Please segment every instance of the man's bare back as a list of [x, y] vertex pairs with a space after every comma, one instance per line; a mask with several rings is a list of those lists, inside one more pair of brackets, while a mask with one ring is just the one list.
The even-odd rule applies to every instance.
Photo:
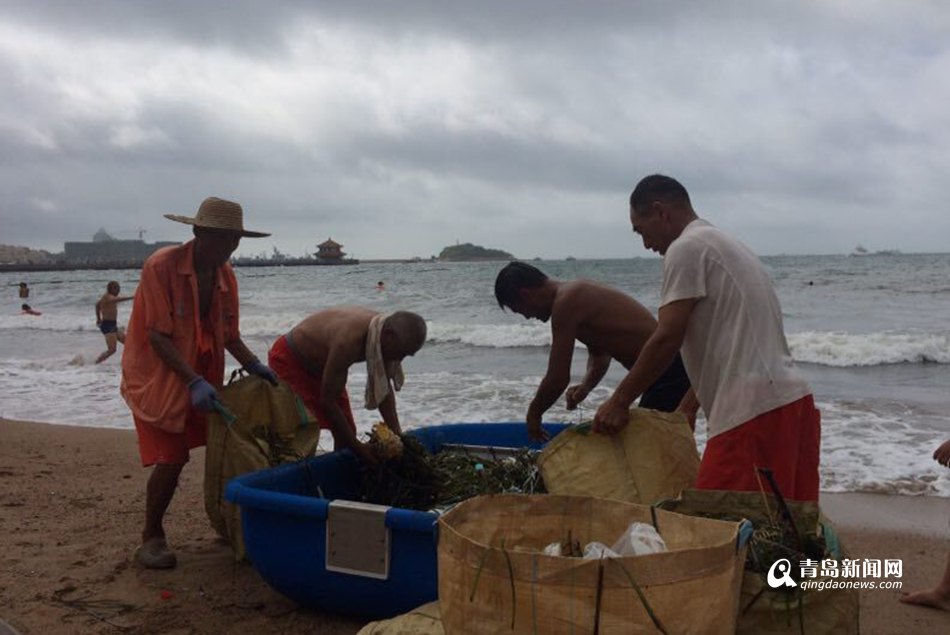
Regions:
[[[328, 309], [315, 313], [301, 321], [292, 331], [292, 335], [295, 347], [314, 369], [320, 372], [346, 370], [352, 365], [365, 360], [365, 346], [370, 322], [379, 313], [368, 309], [354, 306]], [[333, 364], [328, 369], [328, 362]]]
[[616, 289], [588, 280], [560, 282], [556, 290], [551, 314], [552, 330], [567, 328], [573, 330], [574, 338], [587, 346], [589, 351], [608, 354], [627, 368], [633, 365], [643, 346], [655, 329], [657, 322], [649, 311], [633, 298]]

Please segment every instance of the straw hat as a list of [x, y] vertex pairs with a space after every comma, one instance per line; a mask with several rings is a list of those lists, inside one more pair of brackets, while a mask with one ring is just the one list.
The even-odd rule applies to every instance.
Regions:
[[202, 202], [195, 217], [170, 214], [164, 214], [165, 218], [178, 222], [206, 228], [226, 230], [238, 233], [243, 237], [265, 237], [271, 234], [245, 230], [243, 224], [243, 209], [238, 203], [214, 197], [209, 197]]

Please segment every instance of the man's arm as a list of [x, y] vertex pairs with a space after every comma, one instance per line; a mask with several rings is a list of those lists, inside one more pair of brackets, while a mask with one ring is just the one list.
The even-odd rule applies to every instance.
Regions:
[[526, 420], [529, 436], [533, 439], [546, 440], [549, 436], [541, 427], [542, 416], [557, 400], [567, 387], [570, 381], [570, 370], [574, 347], [576, 324], [572, 319], [564, 320], [552, 317], [552, 343], [547, 370], [528, 409]]
[[401, 426], [397, 415], [396, 404], [395, 391], [391, 388], [385, 399], [379, 404], [378, 409], [385, 424], [396, 434], [401, 434]]
[[95, 305], [96, 323], [97, 325], [101, 323], [101, 306], [102, 300], [100, 299]]
[[259, 360], [248, 348], [240, 337], [238, 337], [225, 343], [225, 349], [240, 363], [242, 367]]
[[692, 430], [695, 431], [695, 426], [696, 418], [700, 404], [696, 395], [694, 387], [690, 386], [688, 390], [684, 395], [675, 412], [685, 415]]
[[588, 347], [588, 357], [586, 371], [585, 375], [580, 384], [573, 386], [568, 389], [566, 397], [566, 406], [568, 410], [574, 410], [589, 394], [600, 382], [609, 368], [612, 359], [609, 354], [596, 352]]
[[277, 375], [267, 366], [261, 362], [246, 346], [239, 337], [226, 343], [225, 347], [241, 364], [243, 370], [253, 375], [259, 376], [272, 384], [277, 387], [279, 381]]
[[375, 457], [366, 445], [360, 442], [342, 410], [338, 404], [339, 399], [345, 389], [349, 365], [340, 354], [338, 350], [331, 349], [324, 369], [321, 387], [321, 398], [324, 411], [330, 421], [336, 448], [344, 447], [349, 449], [364, 462], [371, 465], [376, 462]]
[[107, 295], [101, 298], [97, 304], [97, 305], [108, 304], [114, 305], [116, 304], [134, 299], [134, 296], [112, 296], [107, 294]]
[[658, 314], [658, 326], [643, 348], [637, 360], [610, 398], [600, 406], [594, 418], [594, 427], [595, 431], [613, 434], [622, 429], [628, 422], [630, 404], [639, 396], [668, 368], [682, 344], [690, 316], [695, 305], [698, 300], [694, 298], [676, 301], [661, 307]]

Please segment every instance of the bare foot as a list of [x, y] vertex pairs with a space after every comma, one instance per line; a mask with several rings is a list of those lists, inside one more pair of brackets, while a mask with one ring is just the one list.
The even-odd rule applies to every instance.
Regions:
[[942, 592], [938, 589], [927, 589], [929, 590], [919, 591], [912, 593], [905, 593], [898, 599], [903, 603], [934, 608], [946, 611], [950, 611], [950, 593]]
[[106, 360], [106, 359], [110, 357], [116, 352], [114, 348], [113, 350], [108, 350], [99, 355], [94, 364], [99, 364]]

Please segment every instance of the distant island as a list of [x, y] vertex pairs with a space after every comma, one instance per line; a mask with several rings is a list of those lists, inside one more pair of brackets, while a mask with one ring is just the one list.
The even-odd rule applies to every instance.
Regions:
[[469, 261], [515, 260], [515, 257], [511, 254], [502, 250], [487, 248], [469, 243], [464, 243], [445, 247], [439, 254], [438, 259], [445, 261], [458, 261], [460, 262]]

